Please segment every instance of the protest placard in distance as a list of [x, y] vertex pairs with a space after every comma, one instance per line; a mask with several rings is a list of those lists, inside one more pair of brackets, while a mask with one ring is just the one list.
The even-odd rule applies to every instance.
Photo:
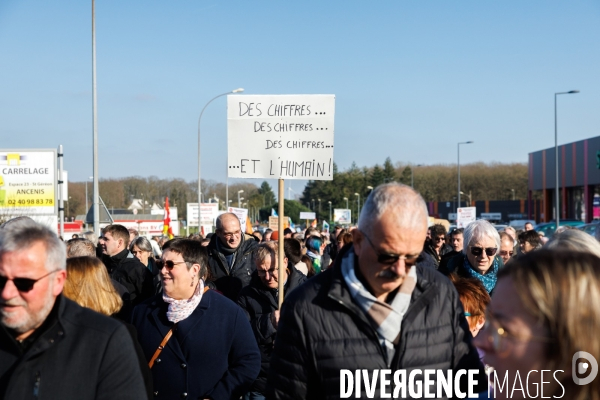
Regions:
[[335, 113], [335, 95], [229, 95], [228, 100], [228, 176], [232, 178], [291, 179], [333, 180], [334, 117]]

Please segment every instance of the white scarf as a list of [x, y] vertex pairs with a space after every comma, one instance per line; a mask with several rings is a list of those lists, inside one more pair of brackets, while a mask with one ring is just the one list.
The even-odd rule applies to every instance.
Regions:
[[356, 277], [354, 264], [355, 254], [353, 248], [346, 253], [342, 261], [341, 266], [343, 277], [348, 286], [352, 298], [359, 306], [364, 311], [372, 325], [376, 330], [383, 346], [388, 350], [388, 354], [392, 353], [399, 340], [402, 320], [409, 306], [411, 297], [417, 281], [416, 266], [411, 267], [393, 300], [391, 305], [380, 301], [367, 290], [359, 279]]
[[201, 301], [204, 290], [204, 284], [202, 279], [200, 279], [194, 293], [190, 299], [178, 300], [172, 298], [168, 296], [163, 292], [163, 300], [169, 304], [167, 314], [167, 319], [173, 323], [177, 323], [189, 317]]

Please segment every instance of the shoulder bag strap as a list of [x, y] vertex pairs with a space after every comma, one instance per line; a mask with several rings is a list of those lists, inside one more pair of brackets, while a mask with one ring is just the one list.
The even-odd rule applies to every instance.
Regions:
[[150, 370], [152, 368], [156, 360], [164, 348], [171, 337], [173, 332], [173, 330], [176, 325], [174, 325], [167, 333], [161, 342], [148, 364]]

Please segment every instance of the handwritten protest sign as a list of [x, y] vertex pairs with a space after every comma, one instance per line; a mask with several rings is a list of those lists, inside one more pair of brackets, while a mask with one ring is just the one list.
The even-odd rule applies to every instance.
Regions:
[[463, 228], [472, 222], [476, 221], [476, 207], [465, 207], [457, 209], [457, 228]]
[[232, 178], [255, 178], [329, 180], [333, 180], [333, 160], [335, 95], [229, 95], [228, 100], [228, 176]]

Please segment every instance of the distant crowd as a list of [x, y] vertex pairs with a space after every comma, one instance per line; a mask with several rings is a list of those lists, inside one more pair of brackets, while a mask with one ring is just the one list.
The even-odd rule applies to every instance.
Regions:
[[[488, 389], [492, 372], [512, 383], [520, 380], [523, 394], [544, 388], [544, 396], [600, 400], [600, 378], [581, 386], [571, 374], [572, 356], [581, 351], [600, 360], [600, 308], [600, 242], [586, 233], [562, 227], [550, 238], [541, 237], [529, 223], [520, 232], [509, 226], [500, 232], [484, 219], [448, 232], [444, 225], [429, 226], [427, 207], [419, 194], [409, 187], [392, 182], [375, 188], [366, 200], [356, 227], [335, 226], [331, 233], [310, 227], [300, 232], [288, 228], [282, 233], [268, 229], [245, 234], [237, 216], [228, 212], [217, 217], [215, 233], [178, 238], [140, 236], [136, 230], [113, 224], [104, 228], [100, 237], [89, 231], [64, 243], [54, 232], [24, 216], [11, 220], [0, 226], [0, 398], [103, 399], [338, 399], [346, 389], [341, 370], [355, 371], [352, 398], [387, 398], [385, 384], [368, 382], [374, 371], [404, 371], [434, 393], [443, 393], [439, 381], [426, 379], [421, 371], [476, 371], [475, 383], [463, 376], [456, 379], [457, 390], [474, 392], [477, 398], [514, 398], [514, 393]], [[541, 370], [564, 371], [549, 380]], [[283, 239], [283, 265], [279, 265], [279, 240]], [[415, 393], [401, 394], [397, 398], [420, 398]], [[279, 307], [281, 280], [283, 305]]]

